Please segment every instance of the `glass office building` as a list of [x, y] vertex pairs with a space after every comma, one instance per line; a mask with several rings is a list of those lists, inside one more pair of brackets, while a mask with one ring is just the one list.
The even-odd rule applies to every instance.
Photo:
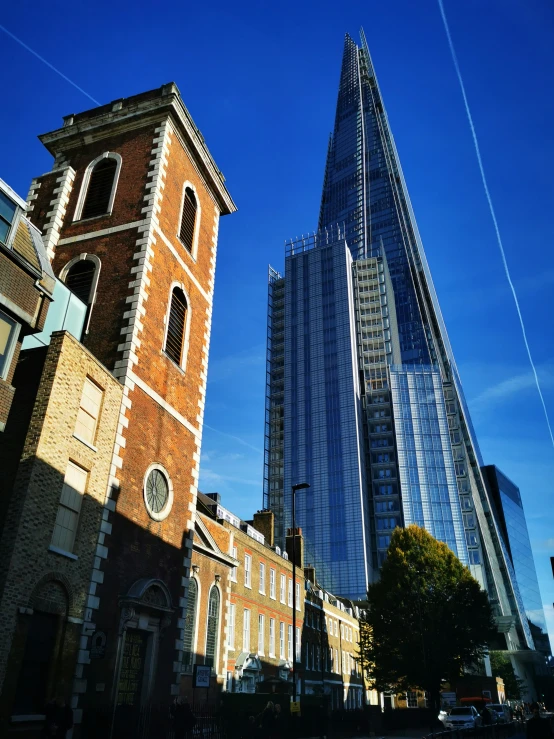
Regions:
[[482, 468], [489, 486], [492, 500], [495, 504], [494, 511], [505, 542], [514, 571], [532, 636], [536, 648], [548, 657], [552, 656], [541, 596], [520, 492], [518, 487], [494, 465], [489, 465]]
[[481, 470], [482, 461], [410, 201], [372, 61], [362, 32], [360, 47], [346, 35], [334, 129], [329, 143], [317, 233], [286, 244], [284, 276], [270, 269], [269, 291], [264, 505], [275, 511], [277, 544], [282, 545], [291, 520], [291, 486], [302, 481], [311, 485], [296, 496], [297, 525], [303, 527], [307, 561], [316, 567], [320, 581], [332, 591], [351, 598], [365, 598], [367, 584], [377, 578], [394, 526], [418, 523], [447, 544], [489, 592], [499, 630], [510, 650], [533, 648], [533, 642], [512, 565], [498, 521], [490, 515], [489, 493]]

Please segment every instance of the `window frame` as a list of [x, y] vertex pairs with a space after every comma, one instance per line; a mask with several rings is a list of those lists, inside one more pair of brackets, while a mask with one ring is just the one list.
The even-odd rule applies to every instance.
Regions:
[[248, 553], [244, 553], [244, 587], [251, 589], [252, 587], [252, 555]]
[[276, 569], [270, 567], [270, 599], [276, 600]]
[[[187, 362], [190, 338], [190, 331], [192, 311], [190, 298], [185, 288], [183, 283], [176, 281], [172, 281], [169, 291], [169, 296], [166, 311], [164, 318], [164, 331], [162, 347], [162, 354], [183, 372], [185, 373]], [[183, 341], [181, 351], [181, 358], [179, 364], [167, 353], [166, 348], [167, 338], [169, 326], [169, 321], [172, 304], [173, 292], [175, 288], [179, 288], [183, 292], [186, 303], [185, 323], [183, 334]]]
[[[191, 669], [195, 663], [198, 632], [199, 617], [199, 608], [201, 600], [201, 587], [200, 582], [196, 577], [192, 576], [190, 578], [190, 582], [194, 582], [196, 587], [196, 601], [194, 609], [192, 629], [191, 654], [191, 660], [190, 664], [184, 665], [185, 670], [190, 667]], [[187, 590], [187, 600], [185, 608], [185, 621], [188, 612], [189, 598], [189, 590]], [[183, 660], [186, 653], [185, 646], [185, 639], [184, 628], [183, 630]]]
[[69, 261], [62, 269], [59, 274], [59, 278], [65, 285], [67, 276], [72, 267], [80, 261], [89, 261], [95, 264], [95, 269], [91, 284], [87, 301], [87, 313], [83, 333], [88, 335], [92, 310], [96, 302], [97, 290], [101, 268], [101, 261], [96, 255], [88, 253], [82, 253]]
[[217, 668], [219, 660], [220, 638], [220, 633], [222, 613], [222, 594], [220, 589], [216, 584], [212, 584], [208, 592], [207, 606], [206, 611], [205, 639], [204, 658], [204, 664], [207, 665], [206, 661], [208, 658], [207, 651], [208, 627], [210, 616], [209, 611], [209, 607], [211, 596], [213, 590], [217, 591], [219, 598], [218, 605], [217, 620], [215, 632], [215, 639], [213, 660], [213, 664], [209, 665], [214, 673], [217, 674]]
[[21, 325], [13, 318], [4, 311], [0, 309], [0, 316], [9, 324], [11, 324], [10, 332], [7, 340], [6, 351], [4, 355], [4, 363], [0, 371], [0, 379], [6, 380], [10, 372], [14, 354], [21, 329]]
[[[89, 481], [90, 471], [86, 469], [69, 458], [66, 465], [66, 468], [56, 510], [56, 518], [50, 539], [49, 549], [61, 553], [67, 553], [71, 555], [75, 555], [74, 551], [78, 533], [83, 499], [87, 491]], [[85, 483], [83, 491], [75, 490], [79, 495], [79, 503], [78, 508], [72, 508], [68, 505], [62, 502], [62, 497], [69, 467], [74, 467], [84, 474]], [[76, 517], [76, 522], [70, 547], [62, 547], [58, 543], [54, 543], [54, 536], [57, 530], [58, 523], [57, 522], [60, 508], [68, 509], [73, 512]]]
[[[83, 383], [82, 389], [73, 436], [90, 447], [95, 448], [99, 423], [102, 412], [104, 401], [105, 390], [89, 376], [87, 375]], [[92, 414], [82, 406], [83, 397], [87, 383], [93, 386], [100, 392], [100, 401], [98, 405], [97, 414], [95, 418]], [[79, 421], [79, 412], [83, 410], [83, 413], [94, 420], [94, 426], [91, 439], [89, 440], [77, 432], [77, 424]]]
[[[106, 151], [91, 162], [90, 162], [85, 171], [81, 185], [76, 207], [73, 218], [73, 222], [82, 221], [87, 222], [99, 218], [111, 216], [119, 179], [122, 163], [122, 158], [120, 154], [115, 152]], [[87, 194], [93, 169], [101, 160], [108, 158], [116, 160], [117, 164], [112, 185], [107, 211], [103, 214], [84, 219], [82, 218], [82, 214]]]
[[[183, 246], [185, 252], [196, 262], [197, 260], [199, 233], [202, 209], [196, 186], [188, 180], [183, 183], [176, 235], [179, 243]], [[180, 237], [183, 212], [186, 191], [187, 187], [191, 189], [196, 199], [196, 210], [192, 248], [190, 252]]]
[[259, 564], [259, 593], [263, 595], [267, 594], [266, 593], [265, 586], [265, 563], [260, 561]]
[[269, 658], [275, 658], [275, 625], [276, 621], [275, 618], [269, 618]]
[[[169, 474], [165, 467], [158, 463], [152, 463], [146, 470], [143, 480], [143, 498], [145, 506], [149, 516], [155, 521], [160, 522], [166, 519], [169, 515], [171, 511], [174, 497], [173, 492], [173, 485]], [[146, 484], [149, 474], [156, 469], [165, 476], [168, 484], [168, 497], [166, 502], [161, 511], [157, 512], [152, 511], [148, 503], [147, 498]]]
[[229, 606], [229, 620], [227, 640], [227, 645], [228, 649], [235, 650], [235, 637], [236, 615], [236, 604], [232, 602]]
[[3, 181], [0, 190], [5, 198], [13, 203], [15, 207], [12, 220], [9, 222], [4, 216], [0, 216], [1, 221], [8, 225], [5, 241], [0, 241], [6, 248], [11, 249], [13, 248], [13, 241], [17, 232], [16, 226], [19, 224], [21, 215], [26, 213], [26, 203], [5, 183]]
[[258, 654], [265, 657], [265, 615], [259, 612], [258, 617]]
[[251, 633], [251, 609], [245, 608], [243, 610], [243, 647], [242, 651], [245, 652], [250, 653]]

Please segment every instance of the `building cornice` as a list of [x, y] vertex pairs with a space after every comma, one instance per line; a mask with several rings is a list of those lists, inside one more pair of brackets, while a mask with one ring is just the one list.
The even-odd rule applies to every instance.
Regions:
[[95, 116], [94, 110], [72, 116], [67, 116], [63, 128], [38, 136], [42, 143], [54, 157], [65, 152], [113, 135], [118, 132], [128, 131], [162, 121], [169, 116], [215, 196], [221, 214], [229, 214], [237, 209], [225, 185], [223, 175], [217, 167], [205, 143], [204, 139], [183, 102], [178, 89], [173, 82], [161, 87], [152, 98], [139, 95], [101, 107]]

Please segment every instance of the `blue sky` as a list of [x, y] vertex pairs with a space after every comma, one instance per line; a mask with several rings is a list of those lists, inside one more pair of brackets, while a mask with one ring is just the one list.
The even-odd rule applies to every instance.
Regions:
[[[261, 505], [267, 264], [283, 268], [283, 240], [313, 230], [317, 220], [327, 139], [333, 124], [344, 32], [356, 35], [361, 24], [365, 29], [428, 258], [485, 461], [496, 464], [521, 487], [550, 631], [554, 635], [554, 584], [548, 558], [554, 554], [554, 454], [524, 348], [513, 302], [506, 282], [467, 123], [436, 0], [391, 0], [387, 3], [308, 1], [208, 3], [83, 2], [74, 7], [56, 0], [48, 3], [26, 2], [5, 6], [0, 22], [102, 104], [174, 80], [222, 171], [240, 211], [221, 222], [200, 488], [222, 493], [224, 504], [246, 519]], [[554, 9], [548, 0], [444, 0], [472, 111], [501, 232], [549, 411], [554, 416], [554, 276], [553, 223], [554, 98], [552, 88]], [[92, 107], [90, 100], [0, 31], [0, 61], [8, 84], [3, 93], [1, 176], [24, 196], [32, 177], [49, 170], [52, 161], [35, 136], [59, 126], [63, 115]]]

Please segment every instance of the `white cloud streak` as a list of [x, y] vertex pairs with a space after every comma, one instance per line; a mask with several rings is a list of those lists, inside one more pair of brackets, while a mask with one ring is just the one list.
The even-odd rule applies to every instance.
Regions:
[[233, 440], [242, 445], [251, 449], [259, 454], [263, 454], [263, 450], [260, 449], [252, 445], [243, 439], [234, 435], [216, 429], [205, 423], [204, 422], [203, 427], [208, 429], [218, 434], [226, 437]]
[[482, 160], [477, 136], [467, 96], [444, 8], [442, 0], [438, 0], [438, 3], [444, 26], [453, 62], [460, 87], [471, 132], [483, 186], [496, 233], [497, 240], [507, 280], [511, 290], [519, 320], [525, 346], [542, 406], [551, 441], [554, 448], [554, 437], [537, 372], [528, 341], [524, 322], [515, 288], [512, 281], [495, 212], [486, 177]]
[[94, 103], [99, 106], [101, 103], [95, 99], [88, 93], [79, 86], [30, 47], [6, 28], [0, 24], [0, 30], [10, 37], [47, 66]]

